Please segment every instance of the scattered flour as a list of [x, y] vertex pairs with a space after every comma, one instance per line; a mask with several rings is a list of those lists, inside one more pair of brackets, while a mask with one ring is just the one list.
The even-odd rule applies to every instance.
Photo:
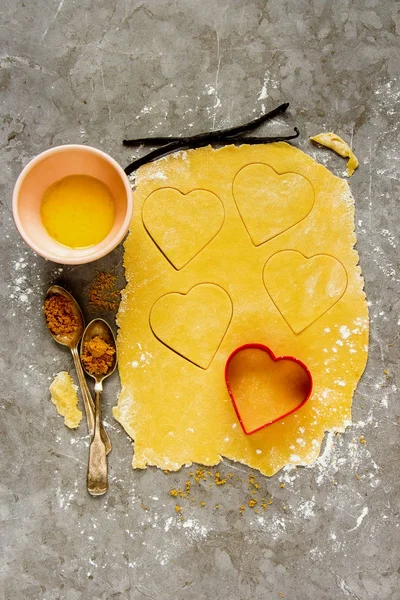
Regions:
[[155, 172], [148, 176], [148, 179], [153, 180], [159, 179], [162, 180], [166, 180], [167, 178], [167, 177], [163, 171], [159, 170]]
[[353, 528], [349, 529], [348, 532], [351, 532], [359, 528], [361, 524], [364, 519], [368, 514], [369, 510], [368, 507], [364, 507], [360, 515], [357, 519], [356, 524]]
[[339, 329], [341, 337], [345, 340], [346, 339], [351, 335], [350, 329], [346, 326], [344, 325], [339, 328]]
[[271, 75], [267, 72], [264, 76], [263, 84], [258, 97], [258, 100], [264, 100], [268, 98], [269, 96], [269, 91], [271, 88], [277, 90], [275, 89], [279, 89], [280, 84], [277, 80], [273, 79]]

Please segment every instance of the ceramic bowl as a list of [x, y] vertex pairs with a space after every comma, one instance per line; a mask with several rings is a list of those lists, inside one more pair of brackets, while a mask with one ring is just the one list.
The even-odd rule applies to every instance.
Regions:
[[[108, 254], [122, 241], [128, 230], [132, 217], [133, 205], [131, 185], [125, 173], [115, 160], [100, 150], [88, 146], [78, 145], [64, 145], [47, 150], [29, 162], [18, 177], [13, 194], [13, 215], [18, 231], [26, 243], [38, 254], [46, 259], [63, 264], [82, 264], [94, 261]], [[116, 215], [112, 230], [102, 242], [88, 248], [76, 249], [65, 247], [49, 236], [41, 221], [40, 210], [43, 194], [53, 183], [67, 176], [79, 174], [89, 175], [103, 182], [109, 189], [115, 201]]]

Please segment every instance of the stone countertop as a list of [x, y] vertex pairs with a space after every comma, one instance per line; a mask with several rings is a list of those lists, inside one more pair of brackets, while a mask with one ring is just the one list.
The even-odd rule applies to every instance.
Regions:
[[[399, 130], [400, 86], [399, 72], [400, 10], [397, 2], [301, 0], [139, 1], [5, 0], [0, 7], [1, 187], [1, 294], [3, 310], [0, 360], [2, 377], [0, 436], [2, 471], [0, 501], [2, 563], [0, 585], [4, 599], [153, 599], [328, 600], [395, 600], [399, 597], [399, 492], [400, 410], [398, 389], [399, 339]], [[107, 383], [104, 399], [105, 417], [114, 446], [110, 459], [110, 491], [104, 498], [90, 499], [85, 488], [88, 442], [84, 422], [76, 433], [66, 430], [49, 399], [48, 385], [56, 372], [73, 367], [69, 353], [54, 345], [45, 329], [41, 312], [43, 293], [53, 281], [66, 282], [84, 306], [87, 318], [94, 316], [87, 304], [87, 289], [95, 268], [123, 276], [121, 247], [95, 265], [62, 268], [38, 258], [19, 238], [11, 217], [12, 188], [21, 169], [34, 155], [57, 144], [84, 143], [103, 149], [125, 166], [135, 154], [120, 143], [125, 136], [195, 132], [241, 123], [286, 100], [291, 104], [289, 114], [262, 129], [272, 133], [299, 126], [302, 135], [295, 144], [342, 177], [346, 162], [330, 151], [311, 146], [307, 137], [330, 129], [351, 142], [361, 165], [349, 182], [356, 201], [356, 229], [371, 318], [370, 358], [353, 404], [354, 425], [341, 435], [328, 435], [321, 457], [314, 467], [284, 470], [271, 479], [256, 477], [261, 489], [272, 501], [267, 511], [239, 510], [249, 499], [249, 469], [227, 462], [210, 472], [233, 473], [232, 485], [192, 487], [193, 502], [185, 501], [183, 522], [177, 515], [170, 489], [184, 487], [191, 469], [168, 475], [154, 469], [134, 473], [131, 468], [132, 443], [110, 414], [118, 392], [118, 377]]]

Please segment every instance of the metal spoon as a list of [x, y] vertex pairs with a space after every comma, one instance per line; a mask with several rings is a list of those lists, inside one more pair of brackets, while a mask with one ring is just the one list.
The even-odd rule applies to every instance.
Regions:
[[[95, 406], [88, 387], [83, 371], [78, 352], [78, 346], [83, 334], [85, 326], [83, 315], [79, 306], [73, 296], [62, 287], [57, 285], [52, 285], [47, 291], [45, 300], [51, 296], [56, 295], [61, 295], [67, 298], [71, 303], [74, 312], [78, 319], [79, 323], [77, 329], [73, 332], [64, 336], [55, 334], [49, 331], [55, 341], [62, 345], [66, 346], [71, 350], [82, 394], [86, 414], [88, 430], [92, 437], [94, 433], [95, 416]], [[101, 430], [101, 435], [105, 445], [107, 455], [111, 450], [112, 446], [108, 434], [102, 425]]]
[[101, 394], [103, 390], [103, 381], [114, 372], [117, 364], [117, 354], [116, 343], [113, 332], [107, 322], [99, 318], [90, 322], [87, 326], [82, 337], [80, 353], [81, 359], [85, 349], [85, 344], [98, 335], [102, 339], [116, 351], [113, 355], [111, 364], [106, 373], [98, 375], [88, 370], [83, 362], [82, 363], [86, 373], [95, 379], [95, 427], [90, 448], [90, 463], [95, 467], [88, 471], [88, 490], [91, 495], [101, 495], [107, 492], [108, 486], [108, 473], [105, 446], [100, 436], [101, 416]]

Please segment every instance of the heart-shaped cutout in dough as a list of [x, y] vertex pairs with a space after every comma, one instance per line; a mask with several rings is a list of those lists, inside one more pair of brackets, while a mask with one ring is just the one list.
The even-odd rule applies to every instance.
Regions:
[[196, 189], [184, 194], [173, 187], [157, 189], [147, 197], [142, 208], [142, 219], [145, 227], [150, 236], [161, 251], [177, 270], [181, 269], [206, 247], [217, 234], [223, 225], [224, 217], [224, 210], [222, 202], [215, 193], [202, 189]]
[[258, 246], [282, 233], [302, 221], [310, 212], [314, 204], [315, 198], [313, 188], [308, 180], [300, 174], [289, 172], [279, 174], [271, 167], [263, 163], [253, 163], [242, 168], [236, 175], [233, 182], [233, 195], [240, 215], [254, 245]]
[[269, 348], [261, 344], [246, 344], [233, 352], [227, 360], [225, 372], [225, 378], [229, 394], [232, 400], [236, 413], [245, 433], [251, 434], [281, 419], [298, 410], [310, 397], [312, 390], [312, 377], [307, 367], [300, 361], [293, 357], [285, 356], [277, 358]]
[[298, 334], [308, 327], [329, 310], [341, 299], [347, 287], [347, 273], [342, 263], [330, 255], [320, 254], [308, 257], [297, 251], [291, 250], [285, 250], [272, 255], [265, 265], [263, 274], [264, 284], [273, 302], [294, 333]]
[[205, 283], [194, 286], [187, 294], [175, 293], [166, 294], [156, 301], [151, 310], [150, 317], [150, 326], [155, 336], [165, 345], [184, 358], [203, 369], [208, 369], [225, 335], [232, 317], [233, 308], [231, 298], [224, 289], [217, 285]]

